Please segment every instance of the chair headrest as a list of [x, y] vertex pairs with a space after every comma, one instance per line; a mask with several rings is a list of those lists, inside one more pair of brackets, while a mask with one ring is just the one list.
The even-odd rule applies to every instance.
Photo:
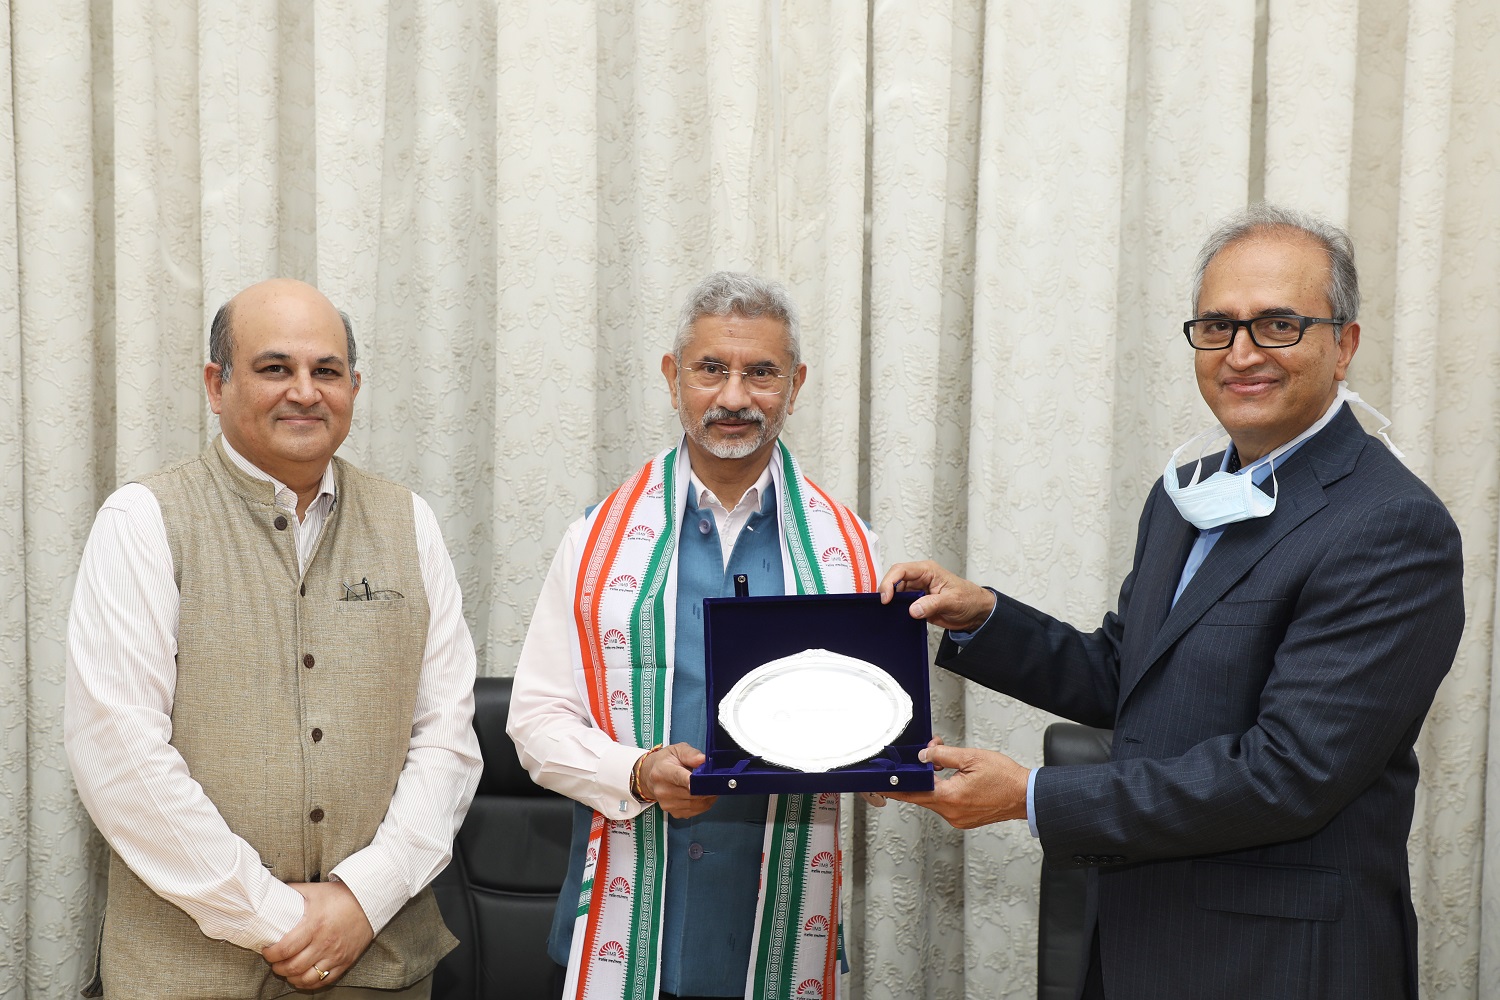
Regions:
[[475, 708], [474, 725], [484, 762], [484, 769], [478, 791], [479, 795], [543, 796], [555, 794], [534, 784], [519, 761], [515, 747], [506, 730], [512, 686], [512, 678], [479, 677], [474, 684]]

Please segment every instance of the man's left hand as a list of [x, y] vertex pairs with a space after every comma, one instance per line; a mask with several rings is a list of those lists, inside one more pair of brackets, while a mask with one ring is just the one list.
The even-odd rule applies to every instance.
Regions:
[[886, 793], [887, 797], [920, 805], [937, 813], [955, 828], [970, 829], [1000, 821], [1026, 818], [1026, 796], [1029, 770], [1002, 753], [987, 750], [939, 745], [928, 746], [919, 755], [920, 759], [933, 763], [940, 769], [951, 768], [957, 772], [951, 777], [938, 780], [932, 792]]
[[263, 950], [262, 955], [271, 965], [273, 971], [298, 988], [315, 989], [333, 985], [361, 955], [374, 938], [374, 932], [360, 904], [348, 886], [338, 881], [311, 883], [287, 883], [306, 899], [303, 919], [277, 943]]

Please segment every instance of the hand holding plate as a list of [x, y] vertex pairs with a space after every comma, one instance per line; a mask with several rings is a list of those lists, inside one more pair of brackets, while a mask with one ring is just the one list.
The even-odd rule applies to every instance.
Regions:
[[640, 767], [638, 784], [647, 799], [657, 802], [671, 817], [683, 819], [698, 815], [706, 811], [716, 802], [717, 796], [692, 796], [689, 782], [692, 769], [703, 763], [706, 758], [702, 752], [684, 741], [649, 752]]
[[973, 632], [987, 621], [995, 605], [995, 597], [990, 591], [947, 570], [934, 562], [928, 561], [900, 563], [891, 567], [882, 579], [879, 588], [882, 603], [889, 603], [896, 592], [919, 590], [926, 593], [911, 605], [910, 613], [913, 618], [924, 619], [931, 624], [950, 631]]
[[937, 813], [957, 829], [971, 829], [999, 821], [1026, 818], [1026, 793], [1029, 770], [1002, 753], [987, 750], [939, 745], [922, 750], [919, 756], [939, 768], [952, 768], [957, 772], [951, 777], [938, 781], [931, 792], [887, 793], [887, 797], [918, 804]]

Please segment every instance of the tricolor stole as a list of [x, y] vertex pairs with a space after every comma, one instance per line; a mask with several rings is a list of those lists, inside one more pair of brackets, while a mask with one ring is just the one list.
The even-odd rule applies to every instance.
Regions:
[[[575, 587], [576, 669], [581, 675], [594, 722], [616, 742], [642, 748], [669, 741], [678, 529], [686, 503], [688, 470], [682, 446], [656, 456], [591, 512]], [[747, 995], [774, 1000], [833, 1000], [837, 994], [837, 935], [841, 869], [838, 835], [838, 794], [770, 796]], [[666, 820], [662, 809], [648, 807], [632, 820], [612, 821], [595, 812], [590, 832], [564, 996], [576, 1000], [654, 1000], [658, 996], [666, 850]], [[800, 594], [872, 591], [877, 583], [868, 537], [856, 516], [804, 477], [789, 452], [778, 444], [770, 461], [778, 508], [783, 569], [788, 591]]]

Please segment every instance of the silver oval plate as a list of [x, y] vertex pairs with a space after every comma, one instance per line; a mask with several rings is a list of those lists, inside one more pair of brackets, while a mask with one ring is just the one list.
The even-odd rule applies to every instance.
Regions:
[[804, 771], [824, 771], [865, 760], [881, 752], [907, 727], [912, 717], [911, 697], [891, 675], [867, 661], [822, 649], [811, 649], [765, 663], [746, 674], [719, 703], [719, 720], [726, 730], [744, 750], [777, 765]]

